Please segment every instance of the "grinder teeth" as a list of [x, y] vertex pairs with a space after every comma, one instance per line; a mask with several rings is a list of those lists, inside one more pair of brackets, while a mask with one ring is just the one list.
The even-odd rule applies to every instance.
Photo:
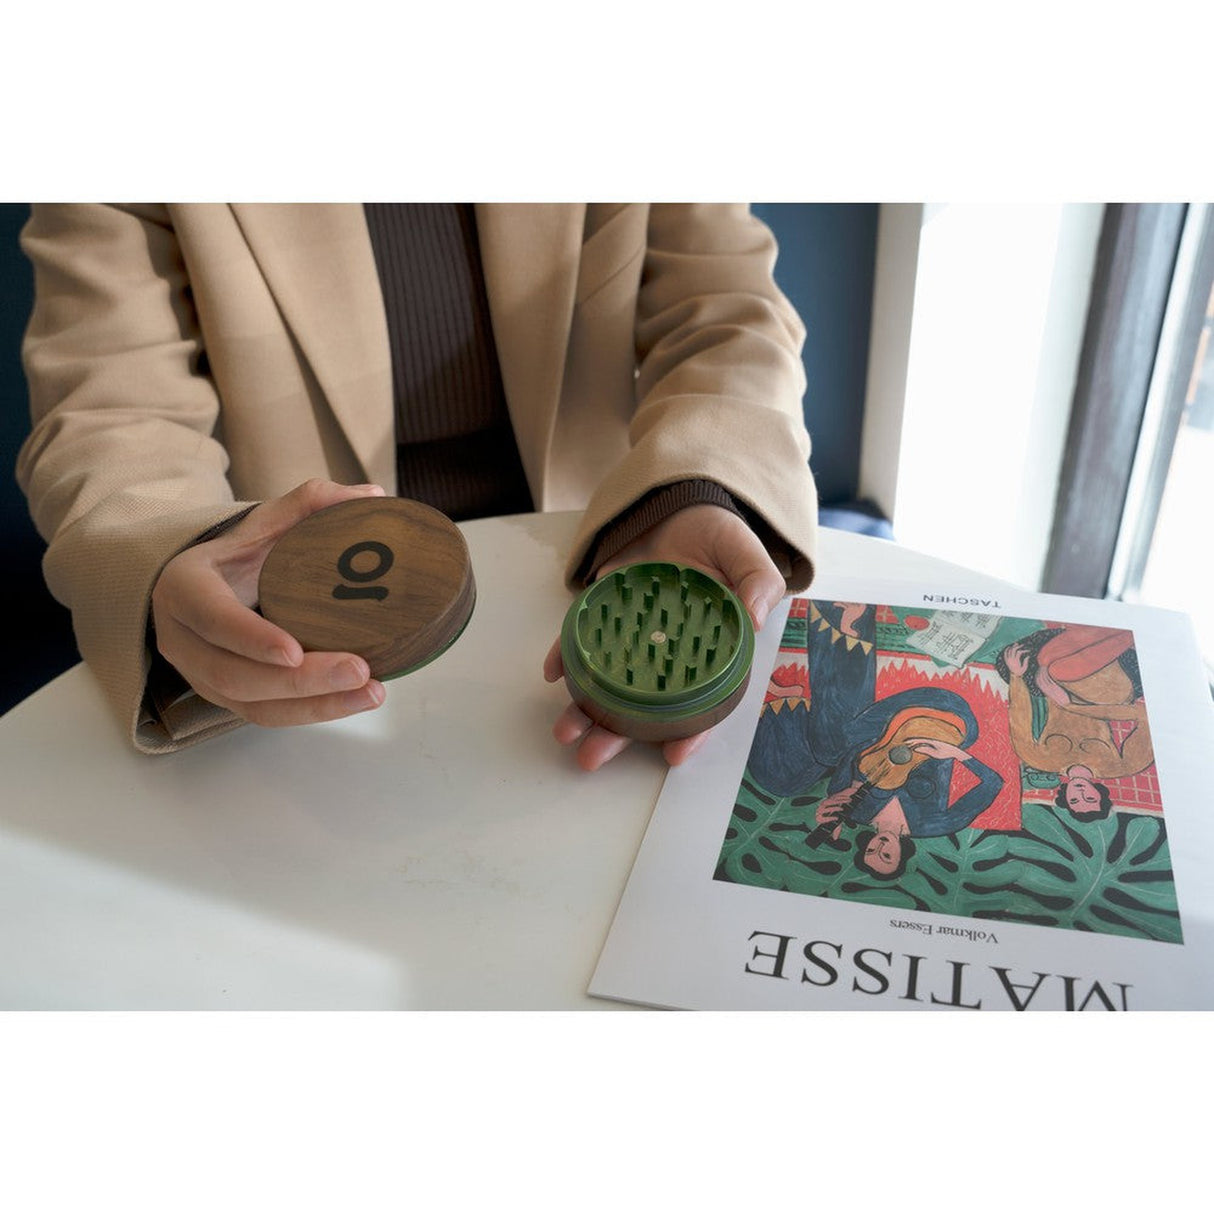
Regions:
[[[733, 604], [724, 600], [712, 580], [677, 566], [640, 566], [618, 570], [598, 584], [578, 619], [578, 636], [589, 661], [626, 687], [671, 692], [687, 689], [717, 669], [736, 647]], [[592, 601], [596, 591], [601, 601]]]

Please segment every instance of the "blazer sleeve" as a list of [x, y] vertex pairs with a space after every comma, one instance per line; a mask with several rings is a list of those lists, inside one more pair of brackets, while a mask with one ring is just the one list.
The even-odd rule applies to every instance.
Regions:
[[49, 590], [71, 610], [78, 646], [141, 751], [170, 750], [235, 726], [236, 718], [196, 697], [171, 729], [145, 705], [145, 687], [152, 656], [147, 639], [151, 589], [165, 563], [200, 535], [238, 512], [227, 477], [227, 455], [214, 435], [219, 410], [181, 254], [164, 208], [35, 204], [20, 240], [35, 274], [35, 303], [22, 347], [30, 397], [32, 429], [18, 456], [17, 475], [47, 549], [43, 567]]
[[790, 556], [789, 590], [802, 591], [812, 580], [817, 521], [816, 491], [809, 467], [810, 440], [803, 421], [802, 398], [807, 384], [800, 355], [805, 336], [804, 326], [772, 276], [777, 252], [774, 236], [744, 205], [655, 204], [649, 208], [646, 249], [636, 307], [636, 409], [629, 430], [629, 453], [603, 480], [591, 498], [574, 543], [566, 575], [574, 581], [600, 533], [652, 490], [681, 481], [706, 480], [720, 484]]

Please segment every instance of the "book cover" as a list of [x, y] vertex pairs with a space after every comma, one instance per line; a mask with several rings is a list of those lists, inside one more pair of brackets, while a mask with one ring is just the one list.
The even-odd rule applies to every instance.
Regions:
[[809, 595], [787, 601], [762, 632], [746, 698], [692, 763], [669, 772], [590, 986], [591, 994], [658, 1007], [698, 1009], [1131, 1010], [1214, 1008], [1214, 810], [1207, 783], [1214, 756], [1214, 710], [1191, 624], [1183, 614], [1128, 604], [1032, 594], [1009, 588], [976, 594], [935, 586], [822, 578]]

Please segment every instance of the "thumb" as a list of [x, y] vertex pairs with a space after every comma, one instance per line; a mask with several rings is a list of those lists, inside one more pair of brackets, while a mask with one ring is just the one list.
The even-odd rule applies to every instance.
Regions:
[[769, 614], [786, 592], [786, 583], [765, 548], [751, 529], [743, 524], [722, 537], [718, 550], [719, 567], [750, 614], [756, 630], [760, 629]]
[[275, 540], [300, 521], [318, 511], [347, 500], [385, 495], [384, 489], [377, 485], [367, 484], [350, 486], [319, 479], [313, 479], [305, 482], [281, 497], [264, 502], [247, 516], [233, 532], [245, 530], [241, 538], [257, 543]]
[[738, 596], [749, 611], [756, 631], [761, 629], [771, 611], [779, 602], [785, 593], [786, 585], [784, 580], [772, 564], [770, 570], [756, 570], [747, 575], [738, 586]]

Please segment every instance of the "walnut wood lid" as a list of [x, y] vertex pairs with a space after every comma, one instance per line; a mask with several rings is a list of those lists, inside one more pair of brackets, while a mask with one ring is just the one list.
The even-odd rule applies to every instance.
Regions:
[[452, 521], [436, 509], [409, 499], [381, 497], [352, 499], [314, 513], [284, 533], [267, 556], [258, 582], [261, 614], [295, 636], [306, 651], [354, 652], [368, 661], [372, 676], [382, 680], [407, 673], [434, 659], [457, 639], [471, 616], [475, 600], [475, 586], [466, 540]]

